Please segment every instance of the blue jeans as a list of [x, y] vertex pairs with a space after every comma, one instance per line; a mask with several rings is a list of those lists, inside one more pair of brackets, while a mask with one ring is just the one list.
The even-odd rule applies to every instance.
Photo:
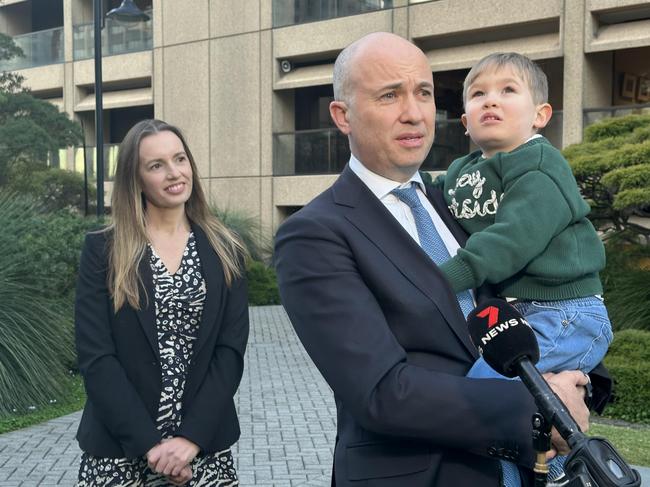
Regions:
[[[593, 296], [584, 298], [556, 301], [528, 301], [518, 302], [513, 305], [529, 323], [535, 332], [540, 350], [540, 360], [536, 365], [540, 372], [559, 372], [565, 370], [580, 370], [588, 373], [603, 359], [613, 336], [607, 311], [601, 298]], [[506, 378], [494, 370], [480, 357], [466, 376], [473, 378]]]
[[[610, 321], [602, 299], [595, 296], [557, 301], [528, 301], [518, 302], [513, 305], [529, 323], [535, 332], [540, 350], [540, 359], [536, 365], [540, 372], [559, 372], [565, 370], [580, 370], [586, 373], [590, 372], [604, 357], [613, 337]], [[506, 378], [495, 371], [480, 357], [466, 375], [472, 378]], [[561, 473], [565, 457], [557, 457], [549, 463], [550, 472], [549, 479], [555, 478]]]

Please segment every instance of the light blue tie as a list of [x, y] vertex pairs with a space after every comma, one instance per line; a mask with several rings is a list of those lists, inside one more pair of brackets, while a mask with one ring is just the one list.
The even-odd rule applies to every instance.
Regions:
[[[401, 189], [397, 188], [391, 192], [410, 207], [414, 218], [417, 232], [420, 242], [422, 248], [434, 262], [439, 266], [451, 258], [448, 250], [434, 225], [430, 215], [421, 202], [416, 191], [416, 184], [418, 183], [413, 182], [410, 187]], [[457, 298], [465, 319], [475, 306], [473, 300], [471, 293], [467, 290], [458, 293]]]
[[[412, 182], [410, 187], [399, 189], [395, 189], [391, 192], [410, 207], [413, 215], [421, 247], [438, 266], [451, 258], [446, 246], [435, 227], [430, 215], [421, 203], [416, 190], [417, 183]], [[503, 480], [504, 487], [521, 487], [521, 479], [517, 467], [512, 463], [501, 461]], [[465, 318], [474, 309], [474, 303], [471, 293], [467, 290], [457, 293], [458, 302]]]

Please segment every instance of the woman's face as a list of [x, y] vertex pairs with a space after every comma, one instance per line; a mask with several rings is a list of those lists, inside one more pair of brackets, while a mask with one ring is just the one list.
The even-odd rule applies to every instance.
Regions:
[[143, 138], [140, 142], [139, 151], [139, 165], [138, 169], [142, 190], [148, 204], [163, 209], [170, 209], [185, 205], [192, 192], [192, 168], [180, 138], [170, 131], [163, 131]]

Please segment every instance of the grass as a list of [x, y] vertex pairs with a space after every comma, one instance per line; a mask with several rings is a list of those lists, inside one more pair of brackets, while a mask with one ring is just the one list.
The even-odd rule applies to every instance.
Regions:
[[589, 434], [595, 436], [601, 436], [607, 438], [628, 463], [643, 466], [650, 466], [650, 427], [646, 426], [640, 426], [631, 427], [592, 422], [589, 430]]
[[66, 390], [67, 388], [66, 400], [44, 406], [36, 409], [4, 415], [0, 415], [0, 434], [34, 425], [55, 418], [77, 411], [83, 408], [85, 400], [85, 393], [81, 377], [77, 375], [72, 375], [67, 379]]

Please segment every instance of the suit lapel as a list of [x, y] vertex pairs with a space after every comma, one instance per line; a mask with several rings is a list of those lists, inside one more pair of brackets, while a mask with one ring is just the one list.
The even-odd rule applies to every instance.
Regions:
[[[432, 301], [444, 316], [450, 327], [472, 356], [476, 357], [476, 350], [470, 340], [463, 315], [456, 297], [450, 287], [440, 284], [446, 279], [427, 254], [407, 233], [384, 206], [347, 165], [332, 189], [336, 204], [349, 207], [345, 214], [347, 219], [366, 236], [368, 240], [384, 254], [410, 282]], [[436, 207], [436, 211], [442, 212]]]
[[147, 339], [157, 358], [159, 359], [159, 348], [157, 336], [155, 310], [155, 292], [151, 267], [149, 262], [150, 254], [148, 246], [143, 257], [140, 261], [139, 266], [139, 271], [141, 280], [140, 287], [140, 294], [141, 306], [137, 313], [138, 320], [144, 332]]
[[195, 223], [191, 222], [192, 229], [194, 233], [198, 252], [201, 263], [201, 271], [206, 284], [207, 292], [202, 313], [197, 343], [193, 350], [196, 356], [205, 343], [210, 333], [214, 328], [215, 321], [218, 313], [222, 290], [225, 285], [221, 263], [213, 249], [204, 231]]

